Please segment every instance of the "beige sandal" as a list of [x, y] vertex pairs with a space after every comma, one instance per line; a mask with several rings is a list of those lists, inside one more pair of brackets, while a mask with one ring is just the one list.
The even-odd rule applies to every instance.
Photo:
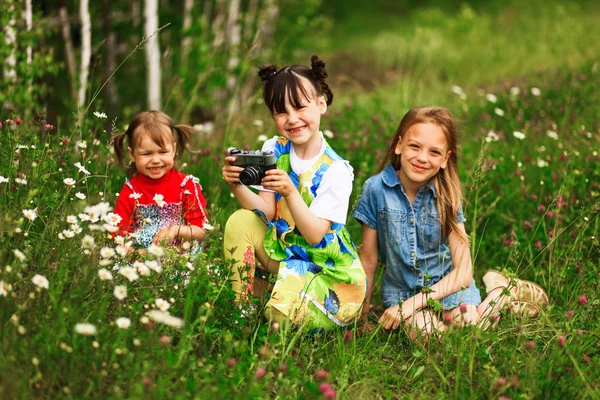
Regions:
[[538, 315], [539, 313], [539, 309], [543, 308], [549, 304], [549, 299], [547, 294], [542, 287], [533, 282], [505, 276], [497, 270], [488, 270], [484, 275], [482, 280], [488, 294], [492, 291], [498, 288], [504, 288], [508, 289], [510, 293], [509, 298], [511, 302], [526, 302], [538, 308]]
[[541, 308], [537, 305], [531, 302], [523, 300], [512, 300], [507, 307], [508, 312], [510, 312], [519, 315], [525, 316], [530, 318], [534, 318], [538, 317], [541, 312]]

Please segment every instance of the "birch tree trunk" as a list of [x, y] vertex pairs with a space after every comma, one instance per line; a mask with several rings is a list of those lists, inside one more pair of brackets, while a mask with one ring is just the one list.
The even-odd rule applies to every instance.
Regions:
[[180, 59], [181, 66], [187, 66], [189, 52], [191, 47], [192, 42], [192, 38], [189, 34], [188, 30], [189, 30], [192, 24], [192, 16], [193, 0], [184, 0], [183, 16], [183, 20], [182, 33], [183, 37], [181, 45], [181, 61]]
[[[32, 29], [32, 1], [30, 0], [25, 0], [25, 13], [24, 17], [27, 31], [30, 32]], [[28, 45], [26, 50], [27, 58], [27, 65], [30, 66], [32, 62], [32, 49], [31, 45]]]
[[15, 5], [13, 0], [7, 0], [9, 1], [7, 9], [11, 17], [8, 24], [4, 27], [5, 43], [10, 48], [10, 52], [4, 63], [3, 74], [4, 80], [7, 82], [16, 82], [16, 33], [15, 28], [16, 24]]
[[103, 0], [103, 23], [104, 35], [106, 39], [105, 46], [105, 63], [104, 80], [108, 80], [106, 87], [106, 91], [104, 95], [107, 112], [112, 113], [115, 107], [118, 103], [118, 94], [115, 79], [109, 79], [110, 76], [116, 68], [116, 35], [112, 27], [112, 15], [111, 0]]
[[89, 11], [89, 0], [80, 0], [80, 16], [82, 27], [81, 26], [82, 44], [82, 48], [81, 63], [78, 100], [78, 106], [83, 107], [85, 103], [85, 97], [88, 80], [91, 55], [91, 21]]
[[214, 40], [213, 41], [213, 47], [215, 50], [219, 50], [223, 44], [225, 40], [224, 24], [225, 20], [225, 7], [224, 0], [216, 0], [215, 9], [215, 14], [212, 20], [212, 28]]
[[158, 0], [146, 0], [144, 9], [145, 25], [145, 36], [148, 38], [144, 46], [148, 68], [147, 77], [148, 103], [149, 108], [155, 110], [159, 110], [161, 106], [161, 82], [160, 59], [160, 49], [157, 35], [152, 35], [158, 28]]
[[65, 47], [65, 55], [70, 81], [72, 99], [75, 99], [77, 94], [76, 83], [76, 70], [72, 39], [69, 18], [65, 0], [59, 0], [59, 17], [61, 26], [61, 30]]
[[227, 74], [226, 87], [228, 95], [230, 98], [228, 113], [232, 114], [236, 112], [238, 107], [237, 99], [235, 97], [235, 90], [237, 82], [237, 77], [236, 70], [239, 63], [239, 48], [241, 40], [241, 28], [239, 22], [239, 16], [240, 0], [231, 0], [229, 6], [226, 28], [226, 36], [228, 53]]

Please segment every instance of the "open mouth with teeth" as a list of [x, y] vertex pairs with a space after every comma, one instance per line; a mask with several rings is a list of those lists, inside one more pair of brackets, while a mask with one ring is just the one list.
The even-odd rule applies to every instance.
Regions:
[[298, 134], [302, 132], [306, 127], [306, 126], [307, 125], [291, 129], [288, 129], [288, 132], [290, 132], [290, 134]]

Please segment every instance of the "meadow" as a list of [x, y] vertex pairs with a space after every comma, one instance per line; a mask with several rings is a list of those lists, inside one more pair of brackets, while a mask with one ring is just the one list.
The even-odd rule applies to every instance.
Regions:
[[[181, 170], [199, 177], [210, 205], [211, 225], [201, 256], [192, 262], [170, 248], [158, 248], [136, 259], [145, 269], [118, 271], [126, 259], [121, 245], [110, 238], [110, 211], [126, 175], [112, 155], [106, 125], [122, 130], [124, 122], [93, 104], [81, 120], [64, 125], [39, 124], [39, 118], [21, 119], [19, 113], [1, 116], [0, 136], [0, 398], [304, 398], [470, 398], [495, 399], [600, 398], [600, 218], [600, 44], [591, 39], [600, 35], [597, 19], [600, 11], [593, 3], [539, 2], [478, 7], [465, 5], [454, 11], [432, 5], [399, 17], [379, 15], [342, 15], [326, 41], [315, 34], [294, 42], [299, 47], [294, 62], [306, 62], [316, 50], [328, 64], [335, 100], [321, 126], [333, 148], [351, 162], [356, 173], [351, 203], [358, 201], [364, 181], [375, 172], [402, 115], [411, 107], [430, 103], [447, 106], [461, 122], [459, 164], [465, 197], [464, 207], [477, 280], [490, 268], [539, 283], [547, 290], [552, 304], [535, 320], [504, 312], [496, 329], [485, 331], [475, 327], [449, 331], [426, 345], [408, 340], [405, 331], [361, 333], [354, 327], [313, 336], [302, 330], [267, 323], [259, 312], [244, 317], [234, 303], [222, 247], [222, 227], [237, 205], [219, 176], [222, 154], [229, 145], [255, 149], [275, 131], [257, 90], [251, 110], [230, 119], [217, 133], [205, 134], [193, 144], [198, 151], [186, 157]], [[347, 223], [354, 241], [360, 246], [360, 225], [350, 217]], [[376, 288], [374, 304], [382, 304]]]

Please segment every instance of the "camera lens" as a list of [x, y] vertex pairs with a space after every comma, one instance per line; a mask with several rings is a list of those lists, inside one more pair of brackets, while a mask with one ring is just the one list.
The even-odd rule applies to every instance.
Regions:
[[263, 171], [261, 169], [254, 166], [250, 166], [245, 168], [242, 172], [240, 172], [239, 178], [241, 183], [246, 186], [253, 185], [260, 185], [261, 180], [264, 175]]

